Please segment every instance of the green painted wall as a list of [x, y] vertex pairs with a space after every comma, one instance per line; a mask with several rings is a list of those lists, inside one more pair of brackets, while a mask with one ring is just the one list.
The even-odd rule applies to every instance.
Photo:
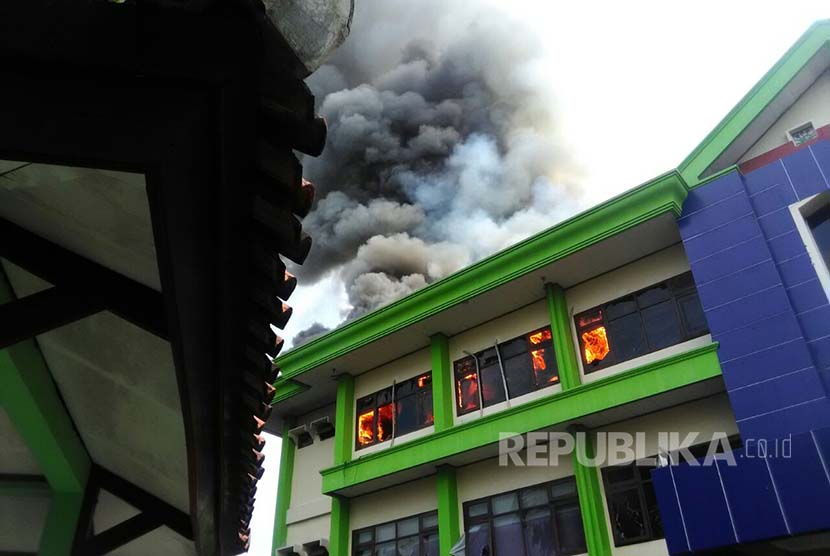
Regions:
[[569, 390], [580, 385], [581, 380], [575, 346], [571, 333], [569, 313], [565, 293], [562, 287], [557, 284], [545, 284], [547, 306], [550, 317], [555, 356], [559, 373], [560, 381], [563, 390]]
[[271, 554], [276, 549], [285, 545], [287, 538], [287, 514], [291, 503], [294, 462], [296, 448], [293, 440], [287, 435], [291, 427], [290, 423], [286, 422], [283, 428], [280, 463], [277, 489], [275, 519]]
[[330, 556], [349, 556], [350, 530], [350, 503], [348, 499], [337, 497], [332, 497], [332, 505], [329, 544], [329, 552]]
[[354, 439], [355, 417], [354, 403], [355, 405], [354, 377], [347, 374], [339, 376], [336, 402], [335, 423], [334, 465], [346, 463], [351, 460]]

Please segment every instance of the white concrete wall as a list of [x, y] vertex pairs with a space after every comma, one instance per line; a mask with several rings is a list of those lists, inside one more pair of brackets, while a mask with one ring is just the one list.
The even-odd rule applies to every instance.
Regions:
[[782, 115], [741, 158], [739, 162], [747, 161], [789, 142], [787, 131], [809, 121], [813, 123], [816, 129], [830, 124], [830, 70], [826, 70]]
[[[334, 445], [334, 437], [322, 441], [315, 437], [312, 444], [303, 448], [295, 449], [293, 471], [291, 485], [291, 499], [287, 515], [288, 533], [288, 544], [300, 544], [329, 537], [329, 516], [331, 509], [331, 499], [322, 493], [322, 478], [320, 471], [333, 465]], [[305, 424], [326, 414], [333, 418], [334, 407], [328, 407], [297, 418], [297, 424]]]
[[437, 488], [435, 475], [351, 499], [350, 507], [350, 532], [364, 528], [428, 512], [437, 510]]
[[[645, 448], [637, 455], [637, 459], [656, 456], [658, 452], [658, 432], [679, 432], [680, 441], [690, 432], [699, 433], [696, 440], [690, 444], [684, 444], [683, 447], [711, 440], [716, 433], [737, 434], [738, 430], [727, 395], [725, 393], [664, 410], [598, 429], [596, 432], [626, 432], [632, 434], [642, 432], [646, 434]], [[604, 511], [609, 523], [608, 533], [614, 556], [667, 556], [669, 552], [664, 539], [620, 547], [614, 545], [603, 481], [600, 481]], [[630, 459], [615, 458], [611, 453], [608, 465], [628, 463]], [[672, 450], [681, 447], [673, 444], [667, 447]]]
[[[395, 360], [359, 375], [355, 379], [355, 400], [392, 386], [393, 382], [399, 383], [413, 378], [431, 370], [431, 355], [430, 348], [426, 348]], [[434, 431], [434, 427], [430, 426], [407, 434], [398, 436], [394, 439], [358, 450], [352, 447], [353, 459], [411, 440], [430, 434]]]
[[[575, 315], [609, 301], [616, 299], [690, 270], [690, 266], [684, 250], [680, 243], [578, 285], [566, 291], [566, 299], [569, 309], [572, 340], [575, 346], [579, 346], [577, 330], [573, 319]], [[586, 374], [582, 360], [578, 352], [578, 359], [583, 382], [587, 383], [655, 361], [711, 343], [711, 336], [707, 335]]]
[[[503, 342], [546, 326], [550, 326], [550, 317], [545, 299], [543, 299], [449, 338], [449, 350], [451, 366], [458, 360], [466, 357], [468, 353], [474, 353], [492, 347], [498, 342]], [[456, 424], [473, 420], [541, 397], [545, 397], [561, 391], [561, 386], [555, 385], [490, 406], [481, 411], [472, 412], [462, 416], [456, 415], [457, 401], [457, 391], [453, 388], [453, 417]]]

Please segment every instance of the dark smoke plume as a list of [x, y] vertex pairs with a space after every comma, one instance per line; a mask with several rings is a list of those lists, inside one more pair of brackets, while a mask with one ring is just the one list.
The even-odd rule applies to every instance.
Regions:
[[304, 224], [316, 241], [310, 259], [296, 272], [306, 286], [333, 272], [344, 282], [351, 306], [349, 319], [388, 303], [550, 225], [569, 212], [576, 191], [566, 191], [574, 170], [557, 136], [554, 101], [550, 85], [554, 79], [541, 70], [542, 49], [533, 33], [492, 5], [454, 0], [423, 0], [416, 2], [358, 1], [351, 34], [329, 62], [308, 79], [329, 127], [328, 143], [321, 159], [304, 159], [305, 175], [317, 185], [319, 202]]

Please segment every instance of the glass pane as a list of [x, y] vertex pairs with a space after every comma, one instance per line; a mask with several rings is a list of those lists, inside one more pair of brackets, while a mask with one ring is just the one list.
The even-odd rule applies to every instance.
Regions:
[[358, 415], [357, 424], [357, 440], [358, 446], [366, 446], [372, 444], [374, 441], [374, 410], [370, 410]]
[[518, 514], [509, 514], [493, 518], [493, 537], [495, 552], [497, 555], [524, 556], [525, 553], [523, 545], [523, 529], [521, 520]]
[[493, 365], [498, 365], [498, 355], [494, 347], [482, 351], [476, 354], [479, 360], [479, 364], [480, 368], [484, 368]]
[[551, 485], [551, 495], [553, 499], [555, 499], [573, 495], [576, 493], [576, 484], [574, 479], [569, 479]]
[[623, 465], [619, 466], [608, 467], [603, 470], [606, 479], [611, 485], [618, 483], [635, 479], [635, 473], [634, 475], [635, 467], [632, 465]]
[[824, 260], [825, 265], [830, 269], [830, 204], [820, 209], [806, 219], [813, 235], [813, 237]]
[[697, 292], [693, 292], [678, 299], [678, 302], [687, 334], [690, 336], [695, 336], [703, 334], [708, 331], [708, 324], [702, 307]]
[[459, 415], [479, 408], [479, 397], [478, 382], [476, 372], [475, 361], [473, 357], [467, 357], [455, 363], [456, 384], [457, 408]]
[[550, 508], [541, 508], [529, 511], [526, 516], [525, 521], [525, 540], [527, 551], [527, 556], [546, 556], [555, 555], [556, 551], [550, 513]]
[[537, 349], [530, 352], [533, 369], [536, 388], [542, 388], [549, 385], [558, 383], [559, 379], [555, 356], [552, 347], [548, 347]]
[[516, 492], [492, 497], [493, 514], [499, 514], [512, 511], [515, 511], [519, 509], [518, 496]]
[[583, 361], [587, 364], [597, 364], [606, 359], [610, 352], [610, 344], [607, 336], [607, 332], [604, 325], [582, 332], [581, 338], [583, 347]]
[[678, 292], [682, 292], [695, 287], [693, 276], [691, 272], [687, 272], [673, 278], [669, 281], [673, 290], [677, 293]]
[[468, 506], [467, 511], [467, 515], [470, 517], [474, 517], [488, 514], [488, 507], [487, 502], [480, 502], [475, 504]]
[[595, 310], [589, 311], [582, 314], [577, 317], [577, 324], [578, 328], [583, 328], [601, 322], [603, 319], [603, 314], [600, 308]]
[[613, 529], [618, 540], [624, 542], [645, 537], [647, 533], [643, 509], [640, 504], [638, 489], [631, 489], [609, 496], [609, 512]]
[[400, 400], [402, 398], [415, 393], [416, 389], [417, 377], [412, 379], [404, 381], [395, 385], [395, 394], [396, 400]]
[[616, 360], [620, 362], [634, 358], [646, 352], [646, 344], [643, 332], [642, 320], [639, 313], [633, 313], [608, 323], [608, 336], [614, 348]]
[[637, 294], [637, 301], [640, 308], [645, 308], [659, 302], [669, 300], [671, 296], [670, 290], [668, 284], [664, 283], [645, 290]]
[[392, 402], [392, 388], [390, 387], [381, 391], [376, 394], [377, 398], [377, 404], [380, 406], [388, 404]]
[[528, 335], [528, 340], [531, 346], [536, 346], [548, 343], [552, 341], [551, 329], [548, 327], [534, 332]]
[[439, 556], [439, 537], [437, 533], [431, 533], [423, 536], [423, 549], [422, 556]]
[[376, 541], [379, 542], [391, 540], [395, 539], [396, 533], [395, 523], [391, 523], [376, 527], [375, 529]]
[[422, 517], [422, 529], [428, 529], [433, 528], [438, 526], [438, 518], [437, 513], [429, 514]]
[[560, 546], [563, 552], [584, 552], [586, 547], [585, 538], [582, 519], [578, 504], [574, 503], [568, 505], [556, 507], [556, 520]]
[[397, 523], [397, 533], [398, 537], [400, 537], [417, 534], [419, 531], [419, 521], [418, 517], [408, 518], [409, 519], [402, 520]]
[[398, 540], [397, 546], [398, 556], [419, 556], [419, 546], [420, 542], [418, 536], [415, 536]]
[[373, 537], [372, 530], [370, 529], [368, 530], [360, 531], [357, 536], [357, 544], [364, 544], [372, 541]]
[[668, 300], [642, 310], [642, 316], [647, 338], [650, 346], [653, 350], [661, 349], [681, 342], [681, 331], [674, 300]]
[[[517, 356], [511, 357], [504, 360], [505, 375], [507, 380], [509, 393], [511, 398], [526, 394], [534, 390], [534, 378], [530, 358], [526, 351]], [[525, 341], [521, 342], [526, 345]]]
[[368, 549], [362, 549], [356, 552], [357, 556], [372, 556], [372, 552], [371, 548], [366, 548]]
[[548, 492], [546, 487], [538, 487], [527, 489], [522, 491], [520, 496], [522, 508], [530, 508], [536, 506], [543, 505], [548, 503]]
[[636, 302], [633, 296], [629, 296], [613, 302], [606, 305], [605, 309], [606, 313], [606, 320], [614, 319], [634, 312], [637, 308]]
[[646, 506], [652, 533], [651, 536], [652, 539], [663, 538], [664, 536], [661, 518], [655, 492], [652, 483], [643, 484]]
[[378, 545], [375, 548], [375, 556], [397, 556], [396, 542], [391, 542]]
[[413, 394], [403, 398], [399, 398], [396, 404], [397, 415], [396, 430], [396, 435], [402, 435], [414, 431], [419, 428], [418, 417], [418, 410], [417, 395]]
[[358, 413], [369, 409], [373, 409], [375, 405], [375, 395], [366, 396], [357, 400], [356, 406]]
[[482, 394], [485, 407], [505, 401], [505, 395], [503, 382], [498, 362], [494, 364], [485, 367], [481, 367], [480, 371], [482, 383]]
[[[492, 556], [489, 539], [489, 523], [482, 523], [470, 526], [467, 530], [466, 547], [466, 556]], [[511, 552], [506, 553], [511, 555]]]
[[528, 344], [524, 336], [521, 336], [512, 340], [499, 344], [499, 348], [502, 358], [509, 358], [521, 354], [526, 353]]
[[378, 408], [377, 431], [377, 441], [380, 442], [391, 439], [393, 426], [393, 414], [394, 408], [393, 404], [390, 403]]
[[432, 425], [434, 421], [433, 408], [433, 399], [432, 390], [428, 389], [419, 393], [418, 397], [419, 409], [419, 428]]

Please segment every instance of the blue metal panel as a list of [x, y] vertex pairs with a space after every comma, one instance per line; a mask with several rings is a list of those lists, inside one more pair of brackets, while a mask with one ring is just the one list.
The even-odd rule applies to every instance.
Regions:
[[809, 149], [815, 157], [821, 171], [826, 178], [830, 178], [830, 141], [821, 141], [808, 147]]
[[813, 366], [813, 362], [806, 344], [802, 341], [794, 341], [784, 345], [771, 347], [765, 350], [727, 361], [722, 362], [722, 369], [725, 381], [730, 389], [736, 388]]
[[726, 333], [718, 334], [716, 339], [720, 343], [719, 354], [721, 362], [725, 362], [754, 353], [768, 349], [772, 346], [777, 346], [802, 337], [802, 331], [796, 318], [791, 312], [787, 312], [757, 321], [746, 326]]
[[715, 280], [706, 283], [698, 284], [698, 291], [704, 307], [714, 307], [723, 305], [740, 297], [781, 284], [780, 277], [775, 265], [770, 259], [750, 266]]
[[[711, 329], [719, 333], [729, 331], [764, 318], [779, 314], [791, 309], [790, 303], [782, 284], [761, 291], [738, 296], [731, 303], [709, 307], [703, 306]], [[746, 284], [746, 289], [751, 290], [751, 284]]]
[[[720, 546], [735, 544], [737, 540], [734, 534], [724, 494], [716, 467], [692, 467], [685, 464], [671, 468], [691, 549], [696, 550], [708, 549]], [[711, 520], [713, 515], [721, 516], [719, 520]]]
[[786, 169], [789, 178], [793, 187], [797, 192], [799, 199], [804, 199], [816, 194], [827, 189], [828, 185], [818, 166], [811, 150], [809, 149], [801, 149], [781, 160]]
[[685, 249], [690, 260], [694, 260], [717, 252], [728, 246], [733, 245], [757, 236], [761, 232], [754, 214], [749, 214], [720, 226], [692, 236], [683, 235]]
[[799, 315], [805, 338], [809, 341], [824, 337], [830, 334], [830, 304], [826, 304], [812, 309]]
[[827, 399], [822, 392], [815, 392], [816, 399], [809, 402], [782, 408], [778, 411], [747, 419], [739, 423], [742, 437], [749, 438], [780, 438], [792, 434], [804, 433], [814, 427], [822, 428], [830, 426], [830, 406]]
[[778, 453], [767, 458], [789, 526], [792, 531], [805, 532], [827, 528], [830, 524], [830, 484], [811, 434], [802, 434], [791, 437], [791, 454]]
[[790, 287], [815, 278], [817, 273], [806, 251], [790, 259], [779, 263], [778, 268], [783, 282], [786, 287]]
[[736, 467], [727, 465], [719, 461], [718, 466], [723, 482], [733, 521], [741, 544], [786, 535], [787, 530], [766, 464], [763, 460], [756, 457], [747, 458], [742, 452], [736, 455]]
[[775, 237], [783, 234], [787, 232], [795, 231], [796, 228], [792, 213], [789, 208], [785, 206], [777, 210], [770, 212], [765, 215], [758, 218], [759, 223], [764, 233], [767, 238]]
[[771, 256], [759, 228], [758, 234], [751, 240], [737, 244], [727, 244], [723, 248], [705, 256], [696, 259], [689, 257], [696, 282], [705, 283], [735, 272], [766, 260], [771, 260]]
[[753, 214], [753, 208], [746, 195], [738, 193], [716, 202], [691, 214], [684, 215], [678, 221], [679, 228], [685, 237], [691, 237], [729, 223], [748, 215]]
[[[753, 197], [764, 192], [769, 190], [771, 186], [786, 186], [789, 190], [789, 181], [783, 165], [776, 161], [753, 171], [743, 176], [742, 182], [745, 187], [748, 194]], [[787, 201], [786, 204], [794, 202], [795, 198], [793, 194], [792, 200]]]
[[668, 549], [671, 554], [687, 553], [689, 549], [678, 500], [675, 494], [674, 485], [668, 468], [652, 471], [652, 482], [657, 498], [663, 528]]
[[817, 277], [813, 277], [810, 281], [794, 286], [788, 289], [788, 294], [792, 302], [793, 308], [797, 315], [804, 312], [828, 304], [828, 299]]
[[808, 343], [808, 346], [813, 357], [819, 367], [823, 369], [827, 369], [830, 368], [830, 337], [825, 337], [820, 339], [814, 340]]
[[774, 259], [779, 263], [788, 260], [805, 252], [806, 250], [804, 243], [800, 235], [796, 230], [792, 230], [781, 235], [769, 238], [767, 242]]
[[737, 193], [744, 194], [744, 187], [740, 176], [737, 172], [733, 172], [721, 177], [716, 180], [717, 185], [708, 184], [704, 186], [695, 188], [690, 192], [683, 206], [684, 214], [690, 214], [697, 211]]
[[736, 420], [740, 420], [812, 400], [816, 397], [816, 392], [822, 392], [824, 387], [815, 369], [811, 367], [797, 372], [777, 377], [739, 389], [730, 391], [730, 398]]

